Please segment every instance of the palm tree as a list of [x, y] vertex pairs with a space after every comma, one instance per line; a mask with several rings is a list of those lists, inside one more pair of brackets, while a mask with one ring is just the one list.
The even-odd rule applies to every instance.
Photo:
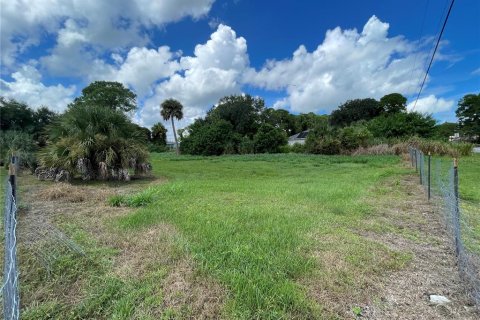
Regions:
[[161, 103], [161, 111], [160, 113], [164, 120], [167, 121], [171, 119], [173, 131], [176, 146], [176, 150], [177, 156], [179, 153], [179, 149], [177, 137], [174, 122], [174, 118], [178, 119], [176, 120], [181, 120], [183, 117], [183, 110], [182, 112], [183, 107], [181, 103], [178, 101], [174, 99], [167, 99]]
[[84, 104], [80, 104], [71, 107], [51, 126], [49, 136], [51, 143], [40, 153], [40, 162], [42, 166], [59, 168], [67, 170], [72, 174], [76, 173], [81, 174], [84, 180], [97, 179], [110, 179], [129, 180], [128, 169], [130, 168], [141, 171], [148, 158], [148, 152], [139, 131], [126, 115], [122, 111], [114, 110], [100, 106]]

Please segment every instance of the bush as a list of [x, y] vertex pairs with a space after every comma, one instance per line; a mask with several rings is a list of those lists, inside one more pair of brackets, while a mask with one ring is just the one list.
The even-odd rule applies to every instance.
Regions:
[[285, 133], [282, 129], [273, 127], [273, 126], [267, 123], [261, 125], [258, 131], [254, 136], [254, 147], [256, 153], [277, 153], [280, 151], [280, 147], [287, 144], [287, 138]]
[[341, 141], [339, 139], [329, 136], [325, 136], [327, 137], [317, 139], [313, 141], [306, 146], [308, 152], [314, 154], [336, 155], [341, 153], [342, 149]]
[[366, 127], [362, 126], [351, 126], [341, 129], [339, 133], [339, 138], [342, 145], [342, 149], [346, 151], [350, 151], [356, 149], [361, 146], [364, 147], [368, 145], [368, 140], [373, 136]]
[[377, 144], [379, 145], [375, 145], [367, 147], [360, 147], [354, 151], [353, 151], [352, 155], [356, 156], [359, 155], [392, 155], [396, 154], [396, 149], [391, 146], [387, 144]]
[[232, 125], [228, 122], [220, 119], [214, 120], [206, 120], [198, 119], [190, 126], [189, 131], [190, 129], [189, 135], [183, 138], [180, 145], [180, 149], [182, 153], [197, 155], [223, 155], [229, 145], [231, 149], [231, 144], [235, 143], [236, 137], [233, 131]]
[[305, 153], [306, 151], [306, 149], [305, 144], [295, 143], [294, 144], [290, 146], [291, 152], [296, 153]]
[[7, 130], [9, 131], [0, 131], [0, 161], [7, 165], [10, 161], [11, 154], [14, 154], [19, 157], [20, 165], [34, 170], [36, 166], [36, 146], [33, 139], [31, 135], [21, 131]]
[[76, 173], [81, 174], [84, 180], [97, 179], [112, 179], [129, 180], [128, 169], [132, 168], [140, 172], [149, 167], [141, 165], [146, 163], [148, 156], [148, 152], [144, 142], [144, 138], [136, 127], [123, 112], [100, 106], [80, 104], [71, 106], [50, 129], [50, 137], [52, 141], [40, 154], [40, 162], [42, 166], [60, 168], [67, 170], [73, 175]]
[[250, 154], [254, 153], [254, 144], [253, 140], [245, 136], [240, 141], [238, 148], [238, 152], [241, 154]]

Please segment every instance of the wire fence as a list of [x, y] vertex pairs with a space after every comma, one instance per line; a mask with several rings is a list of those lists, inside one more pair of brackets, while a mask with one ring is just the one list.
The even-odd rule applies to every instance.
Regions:
[[409, 149], [411, 164], [416, 170], [418, 174], [420, 183], [425, 189], [428, 199], [431, 200], [437, 211], [442, 213], [446, 228], [454, 244], [458, 268], [462, 279], [468, 288], [469, 294], [476, 307], [480, 309], [480, 222], [478, 218], [480, 215], [480, 204], [463, 199], [459, 195], [459, 169], [457, 160], [434, 157], [425, 154], [421, 151], [414, 148]]
[[6, 183], [5, 194], [4, 219], [4, 229], [5, 233], [4, 243], [5, 247], [4, 252], [4, 273], [1, 291], [3, 303], [3, 309], [4, 319], [19, 319], [20, 311], [19, 282], [17, 258], [17, 239], [16, 235], [17, 227], [17, 213], [16, 190], [16, 185], [15, 174], [18, 162], [16, 158], [12, 158], [12, 162], [10, 165], [10, 176]]

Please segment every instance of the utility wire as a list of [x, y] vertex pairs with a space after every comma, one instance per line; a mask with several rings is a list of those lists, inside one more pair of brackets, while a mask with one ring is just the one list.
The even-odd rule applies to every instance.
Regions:
[[434, 50], [431, 58], [424, 78], [413, 107], [412, 112], [414, 110], [417, 104], [420, 95], [423, 89], [428, 74], [432, 64], [442, 36], [445, 28], [455, 0], [452, 0], [441, 30], [441, 31], [438, 37]]
[[[423, 36], [423, 32], [427, 13], [429, 4], [429, 0], [427, 0], [426, 3], [424, 10], [422, 22], [421, 24], [420, 35], [419, 39], [421, 40]], [[415, 55], [413, 64], [412, 69], [410, 74], [410, 78], [413, 78], [414, 71], [416, 66], [417, 60], [420, 53], [420, 51], [418, 51]], [[411, 83], [408, 90], [410, 92], [411, 87], [412, 89], [413, 84]], [[417, 85], [418, 88], [418, 85], [420, 81], [418, 81], [416, 85]]]

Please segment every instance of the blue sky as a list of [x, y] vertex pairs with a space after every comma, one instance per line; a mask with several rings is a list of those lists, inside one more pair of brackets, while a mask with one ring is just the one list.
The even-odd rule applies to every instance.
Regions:
[[[2, 2], [1, 19], [1, 95], [22, 100], [34, 107], [45, 105], [60, 112], [92, 80], [107, 80], [123, 82], [138, 94], [139, 110], [133, 117], [136, 122], [149, 127], [160, 120], [158, 104], [163, 100], [172, 97], [179, 99], [185, 106], [185, 118], [179, 125], [184, 126], [205, 113], [223, 95], [245, 93], [263, 96], [269, 106], [287, 109], [295, 113], [305, 112], [328, 113], [348, 99], [371, 97], [378, 98], [391, 92], [399, 92], [414, 100], [450, 0], [383, 1], [377, 0], [296, 1], [210, 0], [124, 0], [112, 1], [38, 0], [31, 3], [12, 0]], [[465, 93], [480, 92], [480, 0], [463, 0], [455, 2], [437, 57], [415, 110], [432, 113], [440, 122], [453, 120], [457, 102]]]

